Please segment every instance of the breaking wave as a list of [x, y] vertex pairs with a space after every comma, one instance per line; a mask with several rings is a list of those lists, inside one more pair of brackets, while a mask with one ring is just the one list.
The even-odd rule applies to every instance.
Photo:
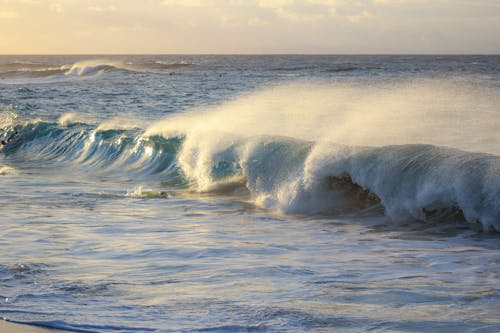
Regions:
[[51, 161], [85, 168], [90, 172], [122, 173], [135, 178], [159, 177], [170, 187], [189, 188], [194, 191], [233, 194], [246, 192], [256, 205], [290, 214], [347, 214], [385, 211], [386, 215], [396, 222], [415, 220], [444, 222], [463, 221], [482, 224], [485, 230], [500, 230], [500, 156], [481, 153], [473, 153], [451, 148], [420, 144], [393, 145], [380, 147], [345, 146], [325, 141], [309, 141], [277, 136], [234, 137], [221, 139], [214, 145], [207, 141], [200, 141], [188, 135], [165, 138], [157, 135], [145, 135], [141, 129], [117, 129], [99, 130], [96, 126], [83, 123], [71, 123], [67, 126], [48, 122], [32, 122], [12, 128], [20, 134], [2, 150], [7, 156], [19, 153], [29, 161]]
[[[152, 124], [148, 128], [133, 121], [107, 121], [101, 124], [92, 124], [72, 113], [64, 115], [56, 122], [34, 121], [21, 123], [12, 109], [4, 111], [1, 119], [4, 139], [18, 133], [2, 150], [5, 156], [21, 156], [25, 164], [43, 161], [83, 168], [88, 174], [105, 173], [139, 179], [158, 180], [167, 186], [192, 191], [244, 196], [258, 206], [290, 214], [384, 214], [396, 222], [420, 221], [480, 223], [484, 230], [500, 230], [500, 160], [498, 141], [498, 122], [490, 120], [498, 101], [465, 87], [440, 81], [409, 84], [386, 91], [367, 86], [341, 87], [321, 85], [293, 85], [268, 89], [204, 110], [175, 115]], [[467, 127], [459, 131], [460, 124]]]
[[455, 149], [430, 145], [413, 144], [378, 147], [350, 147], [327, 142], [309, 142], [283, 137], [254, 137], [229, 145], [222, 149], [211, 150], [202, 143], [193, 143], [186, 141], [178, 159], [183, 172], [192, 184], [200, 191], [215, 191], [231, 183], [242, 183], [250, 192], [255, 203], [263, 207], [296, 214], [338, 214], [360, 212], [382, 205], [387, 216], [398, 222], [406, 222], [411, 220], [434, 221], [465, 221], [482, 224], [484, 228], [500, 230], [500, 157], [487, 154], [466, 152]]

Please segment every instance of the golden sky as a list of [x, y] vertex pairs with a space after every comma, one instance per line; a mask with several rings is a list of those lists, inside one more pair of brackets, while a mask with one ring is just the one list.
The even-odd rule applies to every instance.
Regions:
[[213, 54], [308, 53], [354, 54], [395, 53], [500, 53], [500, 0], [0, 0], [0, 54], [136, 54], [155, 53], [168, 54], [191, 53]]

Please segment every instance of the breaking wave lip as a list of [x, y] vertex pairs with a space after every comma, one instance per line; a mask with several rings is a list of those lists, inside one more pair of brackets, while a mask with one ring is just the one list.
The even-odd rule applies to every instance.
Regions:
[[36, 161], [45, 160], [67, 163], [88, 169], [94, 173], [120, 173], [136, 179], [160, 179], [171, 188], [189, 188], [194, 191], [221, 194], [245, 193], [258, 206], [288, 214], [325, 215], [362, 214], [382, 211], [392, 220], [398, 222], [420, 221], [481, 223], [483, 229], [500, 231], [500, 156], [484, 153], [472, 153], [452, 148], [423, 144], [409, 144], [375, 147], [347, 146], [325, 141], [308, 141], [277, 136], [259, 136], [219, 140], [216, 146], [205, 146], [206, 142], [181, 134], [166, 138], [162, 136], [145, 134], [142, 129], [115, 129], [77, 122], [29, 122], [14, 127], [20, 134], [1, 150], [7, 155], [22, 151], [24, 156]]

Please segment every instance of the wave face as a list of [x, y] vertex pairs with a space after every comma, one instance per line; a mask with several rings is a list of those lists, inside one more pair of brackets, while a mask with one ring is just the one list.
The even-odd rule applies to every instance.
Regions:
[[[55, 123], [40, 121], [29, 122], [3, 129], [7, 136], [16, 133], [14, 139], [2, 148], [4, 155], [13, 156], [21, 155], [27, 164], [37, 165], [46, 162], [55, 165], [83, 168], [94, 174], [104, 174], [109, 173], [127, 175], [134, 178], [145, 178], [160, 174], [168, 174], [175, 169], [175, 158], [180, 145], [180, 140], [176, 139], [167, 140], [159, 136], [143, 137], [138, 129], [107, 129], [84, 123], [69, 121], [64, 116], [59, 123]], [[181, 183], [173, 185], [181, 186]]]

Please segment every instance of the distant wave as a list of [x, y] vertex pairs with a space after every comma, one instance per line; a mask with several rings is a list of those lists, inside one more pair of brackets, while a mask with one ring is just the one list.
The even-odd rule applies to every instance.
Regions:
[[164, 71], [179, 68], [192, 66], [192, 63], [183, 61], [179, 62], [150, 61], [138, 62], [113, 61], [83, 61], [73, 64], [69, 69], [67, 65], [65, 74], [68, 75], [75, 74], [79, 76], [91, 75], [95, 73], [116, 70], [141, 73], [153, 73], [160, 74], [171, 73]]
[[65, 65], [60, 68], [64, 73], [65, 75], [88, 76], [98, 74], [116, 69], [120, 69], [120, 63], [111, 63], [113, 62], [105, 63], [107, 62], [102, 63], [98, 61], [81, 61], [83, 62], [78, 62], [70, 66]]
[[315, 142], [275, 136], [259, 136], [222, 141], [216, 146], [207, 146], [202, 142], [183, 136], [164, 138], [160, 136], [147, 136], [139, 129], [110, 129], [99, 131], [96, 126], [83, 123], [71, 123], [66, 126], [47, 122], [32, 122], [15, 128], [20, 134], [2, 150], [7, 155], [22, 151], [22, 156], [31, 160], [47, 160], [79, 165], [97, 172], [120, 172], [139, 178], [159, 176], [174, 187], [189, 187], [197, 191], [232, 194], [240, 188], [246, 190], [256, 205], [293, 214], [348, 214], [382, 210], [393, 220], [406, 222], [412, 220], [447, 222], [462, 221], [481, 224], [485, 230], [495, 229], [500, 232], [500, 156], [480, 153], [471, 153], [455, 149], [430, 145], [407, 144], [378, 147], [361, 147], [340, 145], [329, 142]]
[[20, 61], [16, 61], [0, 65], [0, 83], [8, 84], [25, 83], [46, 83], [64, 81], [72, 79], [94, 77], [107, 72], [118, 71], [123, 71], [135, 73], [171, 74], [174, 69], [192, 66], [193, 64], [185, 61], [175, 62], [153, 61], [135, 62], [100, 60], [86, 60], [70, 64], [57, 65]]
[[293, 66], [275, 67], [271, 69], [274, 71], [307, 71], [316, 70], [328, 72], [344, 72], [360, 70], [371, 69], [364, 66], [358, 66], [346, 64], [341, 64], [333, 66], [331, 65], [323, 66]]

